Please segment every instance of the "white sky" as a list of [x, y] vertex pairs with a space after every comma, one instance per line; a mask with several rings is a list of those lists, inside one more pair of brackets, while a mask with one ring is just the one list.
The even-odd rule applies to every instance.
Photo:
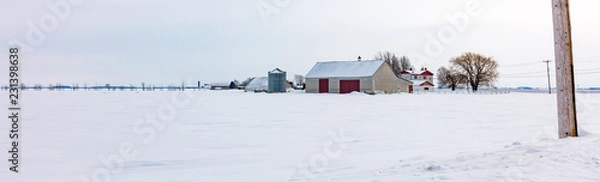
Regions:
[[[365, 58], [372, 58], [377, 51], [387, 50], [413, 58], [413, 65], [427, 67], [432, 70], [447, 65], [450, 58], [471, 51], [494, 57], [501, 64], [499, 86], [546, 86], [545, 65], [540, 61], [554, 58], [551, 6], [551, 2], [546, 0], [474, 0], [481, 5], [481, 16], [471, 17], [465, 32], [458, 33], [455, 40], [443, 46], [444, 51], [425, 60], [417, 60], [420, 54], [424, 55], [429, 35], [437, 36], [438, 32], [451, 26], [446, 16], [464, 13], [468, 0], [374, 0], [370, 1], [352, 0], [332, 0], [328, 1], [306, 0], [263, 0], [266, 4], [271, 4], [280, 11], [267, 17], [268, 24], [264, 22], [255, 6], [258, 0], [212, 1], [107, 0], [99, 1], [82, 0], [82, 4], [72, 6], [70, 15], [59, 21], [55, 31], [47, 32], [45, 40], [22, 58], [23, 82], [28, 84], [41, 83], [133, 84], [138, 85], [142, 82], [158, 84], [180, 83], [189, 79], [192, 86], [196, 80], [208, 82], [223, 82], [255, 76], [263, 76], [271, 69], [279, 67], [291, 74], [306, 74], [317, 61], [342, 60], [354, 60], [359, 55]], [[573, 0], [571, 6], [576, 71], [583, 72], [600, 72], [600, 54], [598, 47], [600, 27], [600, 1], [588, 0]], [[18, 1], [0, 0], [0, 41], [8, 43], [12, 38], [27, 43], [28, 21], [39, 27], [39, 19], [53, 13], [44, 1]], [[600, 86], [599, 74], [578, 74], [576, 84], [583, 86]], [[273, 2], [290, 2], [287, 6], [277, 7]], [[7, 51], [1, 51], [5, 58]]]

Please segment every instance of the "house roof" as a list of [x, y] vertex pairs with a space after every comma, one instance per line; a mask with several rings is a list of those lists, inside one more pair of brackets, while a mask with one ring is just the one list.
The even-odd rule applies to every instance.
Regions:
[[412, 74], [412, 73], [405, 70], [404, 70], [400, 73], [403, 74]]
[[426, 84], [429, 84], [433, 86], [435, 85], [427, 80], [412, 80], [414, 86], [422, 86]]
[[425, 71], [421, 73], [421, 75], [428, 76], [434, 76], [434, 74], [428, 70], [425, 70]]
[[348, 77], [369, 77], [374, 75], [377, 71], [386, 61], [380, 60], [374, 60], [372, 61], [342, 61], [322, 62], [318, 62], [308, 73], [305, 78], [322, 78], [341, 77], [339, 78]]

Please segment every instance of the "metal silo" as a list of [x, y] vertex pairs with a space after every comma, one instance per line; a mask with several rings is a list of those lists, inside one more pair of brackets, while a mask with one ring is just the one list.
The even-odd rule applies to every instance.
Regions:
[[268, 92], [271, 93], [282, 93], [286, 92], [287, 88], [287, 85], [286, 72], [278, 68], [277, 68], [269, 72], [268, 73]]

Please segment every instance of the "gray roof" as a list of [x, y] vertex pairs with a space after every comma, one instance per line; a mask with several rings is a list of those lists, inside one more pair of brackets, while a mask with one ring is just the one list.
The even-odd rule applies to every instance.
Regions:
[[308, 73], [305, 78], [333, 78], [356, 77], [370, 77], [374, 75], [377, 71], [386, 61], [380, 60], [375, 60], [373, 61], [342, 61], [322, 62], [318, 62]]
[[287, 73], [279, 68], [275, 68], [274, 70], [268, 72], [271, 73]]

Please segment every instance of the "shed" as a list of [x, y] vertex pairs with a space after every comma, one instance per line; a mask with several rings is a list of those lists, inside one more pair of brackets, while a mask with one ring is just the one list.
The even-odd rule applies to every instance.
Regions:
[[394, 74], [389, 64], [382, 60], [375, 60], [371, 61], [342, 61], [318, 62], [309, 72], [306, 76], [306, 93], [338, 93], [363, 92], [370, 93], [383, 92], [388, 93], [409, 92], [409, 86], [414, 84], [410, 81], [399, 77]]

